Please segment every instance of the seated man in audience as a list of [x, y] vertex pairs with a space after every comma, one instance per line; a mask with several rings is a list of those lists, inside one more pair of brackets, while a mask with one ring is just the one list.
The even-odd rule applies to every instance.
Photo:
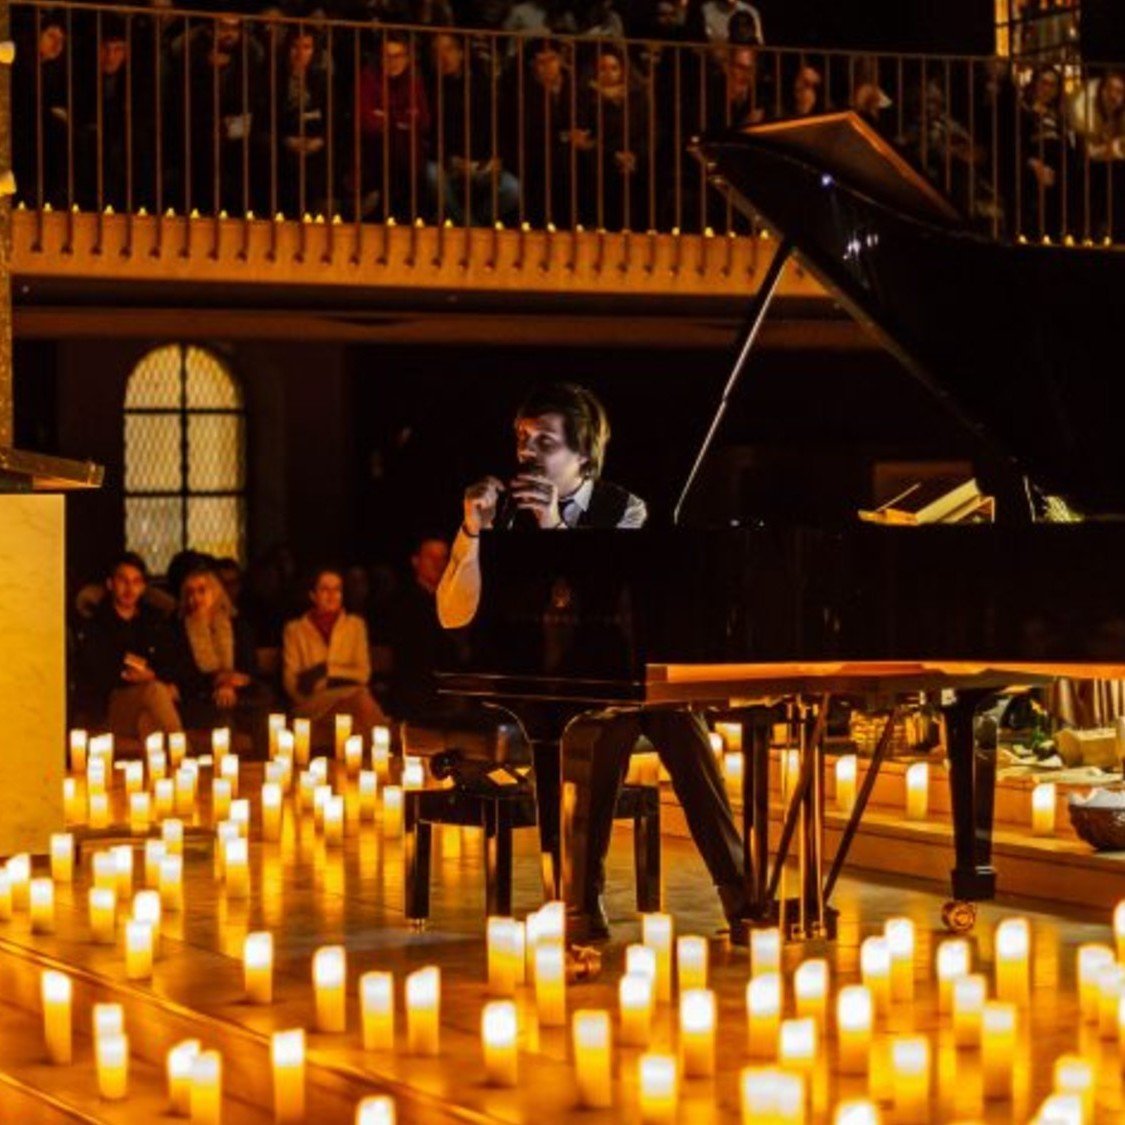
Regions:
[[143, 738], [154, 732], [172, 733], [182, 729], [172, 678], [172, 651], [169, 629], [162, 615], [142, 600], [148, 578], [145, 562], [135, 553], [125, 553], [116, 560], [107, 579], [108, 596], [100, 602], [89, 619], [80, 625], [77, 638], [77, 665], [75, 677], [80, 706], [89, 708], [104, 717], [109, 730], [118, 738]]
[[293, 705], [294, 716], [323, 721], [339, 714], [351, 714], [355, 731], [366, 735], [374, 725], [387, 723], [386, 717], [370, 692], [371, 662], [366, 625], [362, 617], [345, 612], [343, 605], [343, 575], [338, 569], [322, 568], [314, 572], [308, 588], [310, 607], [307, 613], [286, 625], [283, 634], [283, 686]]

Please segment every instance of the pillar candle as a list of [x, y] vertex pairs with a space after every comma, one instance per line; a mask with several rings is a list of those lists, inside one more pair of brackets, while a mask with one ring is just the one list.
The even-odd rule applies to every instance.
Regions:
[[181, 820], [174, 818], [163, 821], [161, 834], [167, 855], [182, 855], [184, 826]]
[[305, 1115], [305, 1032], [302, 1027], [273, 1033], [271, 1037], [271, 1055], [273, 1086], [274, 1120], [279, 1123], [291, 1123], [304, 1121]]
[[30, 897], [31, 865], [30, 856], [25, 853], [19, 853], [9, 858], [6, 865], [6, 869], [9, 880], [13, 909], [17, 911], [26, 911], [29, 906]]
[[179, 815], [189, 816], [194, 812], [196, 796], [197, 777], [196, 772], [182, 765], [176, 772], [174, 780], [175, 790], [175, 810]]
[[353, 777], [357, 775], [362, 766], [363, 752], [363, 741], [361, 735], [351, 735], [344, 741], [343, 756], [346, 773]]
[[484, 1062], [485, 1080], [491, 1085], [505, 1087], [516, 1086], [518, 1079], [518, 1019], [515, 1003], [509, 1000], [487, 1002], [483, 1007], [481, 1018], [481, 1036]]
[[810, 1018], [785, 1019], [780, 1024], [778, 1040], [778, 1061], [783, 1068], [804, 1073], [811, 1073], [815, 1065], [819, 1046], [819, 1039], [816, 1021]]
[[841, 988], [838, 994], [836, 1008], [837, 1022], [838, 1069], [841, 1074], [856, 1075], [866, 1074], [869, 1068], [874, 1016], [874, 1003], [869, 989], [862, 985], [850, 985]]
[[64, 821], [67, 825], [80, 824], [85, 820], [85, 807], [80, 795], [77, 780], [72, 777], [65, 777], [63, 783]]
[[355, 1125], [395, 1125], [396, 1119], [395, 1104], [393, 1099], [386, 1095], [373, 1095], [361, 1099], [357, 1106]]
[[274, 842], [280, 839], [281, 832], [283, 807], [281, 786], [273, 782], [267, 782], [261, 786], [261, 804], [262, 840], [269, 842]]
[[922, 820], [926, 818], [928, 810], [929, 764], [925, 762], [916, 762], [909, 765], [905, 772], [906, 798], [906, 814], [908, 820]]
[[1036, 785], [1032, 791], [1031, 800], [1032, 833], [1037, 836], [1054, 836], [1056, 824], [1057, 793], [1055, 782], [1044, 782]]
[[94, 757], [89, 762], [86, 774], [87, 793], [105, 795], [108, 778], [106, 761], [99, 757]]
[[380, 725], [374, 727], [372, 731], [372, 765], [379, 778], [380, 782], [385, 782], [389, 775], [390, 755], [390, 731], [388, 727]]
[[211, 738], [212, 752], [215, 762], [220, 764], [230, 752], [231, 742], [231, 733], [230, 728], [213, 728]]
[[318, 779], [309, 771], [302, 771], [298, 780], [298, 789], [297, 793], [298, 807], [302, 813], [314, 807], [315, 793], [319, 783]]
[[1025, 918], [1008, 918], [998, 924], [995, 935], [995, 966], [997, 999], [1010, 1001], [1025, 1006], [1030, 1000], [1030, 928]]
[[709, 1077], [715, 1073], [716, 1000], [714, 992], [704, 989], [692, 989], [681, 994], [679, 1007], [680, 1051], [681, 1063], [685, 1077]]
[[1006, 1099], [1012, 1097], [1017, 1025], [1017, 1007], [1013, 1003], [1001, 1001], [985, 1002], [981, 1017], [981, 1060], [983, 1084], [983, 1094], [986, 1099]]
[[397, 838], [402, 835], [403, 827], [403, 791], [399, 786], [389, 785], [383, 788], [383, 821], [382, 828], [384, 838]]
[[625, 973], [647, 976], [655, 985], [657, 966], [655, 951], [643, 944], [636, 943], [626, 946]]
[[671, 1001], [672, 991], [672, 957], [674, 926], [672, 916], [666, 913], [642, 914], [642, 940], [644, 945], [653, 950], [656, 962], [655, 988], [658, 1001], [665, 1003]]
[[1118, 1008], [1119, 1000], [1125, 991], [1125, 967], [1114, 963], [1103, 968], [1097, 976], [1098, 994], [1098, 1036], [1103, 1039], [1116, 1039], [1118, 1032]]
[[189, 1099], [189, 1106], [192, 1125], [218, 1125], [221, 1120], [222, 1092], [222, 1060], [219, 1051], [215, 1050], [200, 1051], [192, 1061], [191, 1080]]
[[186, 734], [182, 732], [172, 732], [168, 738], [168, 755], [170, 767], [177, 769], [186, 756], [187, 747]]
[[251, 811], [249, 801], [245, 798], [232, 800], [229, 815], [229, 822], [237, 827], [240, 835], [245, 838], [249, 838], [250, 830]]
[[357, 789], [358, 793], [360, 820], [369, 821], [374, 819], [377, 801], [378, 781], [377, 775], [374, 770], [361, 770], [358, 775]]
[[967, 940], [961, 939], [947, 939], [938, 946], [936, 958], [936, 972], [938, 983], [938, 1009], [940, 1013], [949, 1013], [952, 1009], [952, 992], [954, 980], [971, 972], [971, 948]]
[[749, 1067], [743, 1069], [740, 1076], [740, 1096], [743, 1123], [758, 1125], [803, 1125], [805, 1120], [806, 1082], [804, 1074], [787, 1072], [777, 1068], [763, 1068]]
[[160, 939], [162, 916], [162, 908], [158, 891], [152, 890], [141, 890], [134, 896], [132, 918], [137, 921], [148, 922], [152, 928], [153, 940], [153, 953], [154, 959], [158, 958], [160, 953]]
[[536, 1006], [540, 1027], [564, 1027], [566, 1023], [565, 954], [562, 941], [541, 939], [536, 942], [534, 954], [534, 978]]
[[343, 760], [345, 743], [352, 733], [353, 723], [353, 716], [349, 714], [336, 714], [334, 728], [335, 733], [334, 750], [334, 757], [338, 760]]
[[121, 1100], [126, 1097], [128, 1085], [129, 1043], [127, 1035], [121, 1034], [107, 1034], [98, 1037], [95, 1046], [96, 1072], [99, 1095], [105, 1100]]
[[892, 1000], [900, 1002], [910, 1002], [914, 995], [914, 968], [915, 934], [913, 922], [907, 918], [899, 917], [890, 919], [885, 923], [884, 933], [890, 958], [890, 979]]
[[287, 716], [283, 713], [269, 713], [267, 720], [269, 757], [273, 759], [278, 755], [279, 734], [286, 729]]
[[142, 791], [144, 784], [144, 763], [137, 761], [124, 762], [123, 781], [123, 788], [126, 795], [132, 795]]
[[150, 782], [154, 785], [156, 781], [163, 779], [167, 773], [167, 755], [163, 750], [151, 752], [147, 757], [147, 762]]
[[89, 789], [87, 803], [87, 821], [90, 828], [97, 830], [102, 830], [108, 828], [110, 824], [110, 806], [107, 793], [103, 790]]
[[794, 988], [796, 1003], [796, 1013], [798, 1017], [814, 1019], [819, 1032], [823, 1033], [827, 1025], [826, 1019], [829, 988], [829, 967], [827, 961], [820, 959], [811, 959], [802, 963], [794, 974]]
[[623, 1045], [634, 1047], [647, 1047], [650, 1043], [655, 996], [653, 979], [645, 974], [627, 972], [619, 979], [619, 993], [620, 1040]]
[[781, 969], [781, 943], [779, 930], [775, 927], [767, 929], [755, 929], [750, 932], [750, 965], [752, 974], [767, 973], [778, 973]]
[[160, 865], [160, 878], [159, 889], [163, 908], [169, 913], [180, 913], [183, 908], [183, 856], [174, 854], [165, 856]]
[[72, 729], [69, 734], [69, 746], [70, 752], [69, 769], [75, 773], [85, 772], [87, 761], [88, 739], [88, 732], [83, 729]]
[[895, 1038], [891, 1044], [891, 1072], [895, 1120], [906, 1125], [926, 1125], [931, 1119], [929, 1104], [931, 1073], [930, 1048], [929, 1040], [921, 1036]]
[[516, 950], [516, 923], [513, 918], [492, 916], [487, 919], [486, 931], [489, 991], [494, 996], [506, 997], [514, 994], [517, 979]]
[[890, 951], [886, 939], [882, 937], [869, 937], [862, 943], [860, 953], [862, 983], [870, 990], [877, 1014], [884, 1014], [888, 1011], [891, 995], [890, 975], [891, 967]]
[[127, 901], [132, 897], [134, 876], [134, 852], [131, 845], [119, 845], [111, 848], [110, 853], [116, 875], [116, 884], [119, 901]]
[[296, 718], [293, 723], [294, 749], [294, 760], [297, 767], [302, 768], [306, 767], [310, 761], [311, 745], [311, 721], [306, 718]]
[[408, 1049], [410, 1054], [418, 1056], [438, 1056], [440, 1048], [440, 1023], [441, 977], [440, 970], [434, 966], [428, 966], [409, 975], [406, 979], [405, 989]]
[[985, 977], [979, 974], [971, 974], [956, 979], [953, 983], [953, 1027], [955, 1044], [960, 1048], [976, 1047], [980, 1044], [982, 1014], [987, 994], [987, 985]]
[[74, 836], [70, 833], [55, 833], [50, 836], [50, 865], [51, 877], [56, 883], [67, 884], [73, 882], [74, 864]]
[[212, 802], [211, 809], [212, 823], [216, 824], [227, 819], [229, 815], [232, 796], [229, 781], [225, 778], [219, 777], [212, 780]]
[[153, 968], [153, 928], [150, 922], [132, 919], [126, 922], [125, 937], [126, 977], [130, 980], [144, 980], [151, 977]]
[[677, 1112], [679, 1097], [678, 1064], [674, 1056], [660, 1054], [644, 1054], [638, 1061], [638, 1095], [640, 1118], [643, 1125], [673, 1125]]
[[144, 880], [146, 887], [159, 888], [160, 865], [167, 853], [166, 845], [163, 840], [151, 839], [145, 841], [144, 852]]
[[215, 835], [214, 865], [215, 877], [219, 880], [225, 879], [226, 871], [227, 847], [231, 840], [241, 839], [241, 832], [238, 826], [228, 821], [224, 821], [216, 826]]
[[612, 1033], [609, 1013], [601, 1010], [579, 1010], [574, 1013], [572, 1025], [572, 1048], [580, 1105], [586, 1108], [609, 1108], [612, 1104]]
[[201, 1052], [201, 1042], [195, 1038], [179, 1042], [169, 1049], [166, 1058], [166, 1068], [169, 1104], [172, 1114], [179, 1116], [187, 1116], [190, 1111], [190, 1097], [192, 1069], [196, 1056]]
[[317, 1029], [323, 1032], [343, 1032], [346, 1028], [346, 1007], [345, 1000], [346, 978], [346, 954], [343, 946], [324, 946], [315, 951], [313, 962], [313, 980], [315, 995]]
[[1070, 1094], [1079, 1098], [1083, 1110], [1082, 1121], [1092, 1122], [1095, 1118], [1096, 1085], [1097, 1081], [1095, 1069], [1090, 1060], [1076, 1055], [1061, 1055], [1054, 1062], [1054, 1090], [1060, 1094]]
[[110, 887], [116, 891], [118, 886], [117, 869], [115, 858], [109, 851], [100, 851], [94, 853], [91, 860], [92, 876], [92, 885], [96, 887]]
[[70, 977], [61, 972], [46, 970], [41, 975], [41, 994], [44, 1034], [48, 1057], [54, 1065], [68, 1065], [72, 1060], [73, 1050], [72, 1027], [72, 983]]
[[407, 790], [418, 790], [424, 788], [425, 782], [425, 766], [419, 757], [405, 756], [403, 760], [402, 779], [402, 789]]
[[90, 888], [88, 894], [88, 911], [91, 940], [98, 944], [114, 944], [116, 940], [116, 914], [117, 896], [115, 887], [95, 887]]
[[244, 837], [227, 840], [225, 847], [225, 890], [229, 899], [243, 900], [249, 897], [250, 889], [250, 880], [248, 842]]
[[237, 798], [239, 794], [240, 770], [240, 760], [235, 754], [229, 754], [222, 758], [219, 764], [219, 771], [221, 778], [227, 781], [230, 786], [230, 791], [233, 798]]
[[11, 880], [6, 868], [0, 867], [0, 921], [9, 921], [13, 914], [13, 905], [11, 885]]
[[1125, 963], [1125, 899], [1115, 906], [1113, 918], [1117, 960], [1121, 963]]
[[329, 796], [325, 802], [323, 812], [323, 828], [325, 845], [331, 847], [341, 847], [343, 843], [345, 820], [345, 804], [343, 796]]
[[151, 825], [152, 815], [151, 798], [148, 792], [137, 792], [129, 795], [129, 820], [130, 830], [133, 835], [146, 835]]
[[395, 1040], [394, 978], [391, 972], [371, 971], [363, 974], [359, 982], [363, 1045], [366, 1050], [393, 1051]]
[[53, 881], [45, 876], [31, 879], [29, 886], [29, 907], [31, 932], [37, 934], [48, 934], [53, 932], [55, 927], [55, 902]]
[[288, 764], [287, 769], [291, 770], [293, 764], [296, 760], [296, 754], [295, 735], [293, 731], [283, 729], [277, 732], [276, 741], [276, 754], [275, 761], [285, 760]]
[[243, 942], [243, 956], [244, 986], [248, 1001], [255, 1004], [271, 1004], [273, 996], [273, 940], [271, 932], [259, 931], [247, 934]]
[[776, 1059], [782, 1004], [782, 981], [779, 973], [768, 972], [755, 975], [747, 984], [746, 997], [748, 1024], [748, 1052], [750, 1057], [758, 1059]]
[[856, 754], [839, 756], [835, 764], [835, 804], [838, 811], [847, 814], [851, 812], [855, 804], [857, 785], [857, 769], [858, 763]]
[[153, 787], [154, 799], [154, 815], [159, 820], [164, 820], [174, 812], [175, 804], [175, 782], [170, 778], [166, 778], [157, 781]]
[[676, 944], [678, 984], [681, 991], [692, 989], [704, 989], [708, 987], [709, 947], [706, 939], [700, 936], [691, 935], [678, 938]]

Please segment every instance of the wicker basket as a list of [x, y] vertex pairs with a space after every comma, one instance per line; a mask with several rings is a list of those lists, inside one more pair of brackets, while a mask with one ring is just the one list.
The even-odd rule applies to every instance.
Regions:
[[1098, 851], [1125, 851], [1125, 807], [1102, 807], [1071, 804], [1068, 806], [1071, 823], [1079, 837]]

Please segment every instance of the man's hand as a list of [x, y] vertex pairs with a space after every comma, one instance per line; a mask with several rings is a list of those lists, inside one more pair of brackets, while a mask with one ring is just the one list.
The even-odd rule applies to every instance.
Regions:
[[227, 686], [221, 686], [216, 688], [213, 694], [213, 701], [218, 708], [225, 710], [233, 709], [236, 705], [237, 701], [237, 692], [233, 687]]
[[139, 684], [151, 682], [156, 679], [156, 674], [144, 658], [130, 654], [126, 654], [121, 678], [131, 684]]
[[466, 530], [472, 535], [477, 535], [482, 528], [492, 528], [500, 495], [505, 486], [497, 477], [489, 476], [467, 488], [464, 495], [463, 508], [463, 519]]
[[312, 694], [318, 682], [327, 675], [327, 664], [323, 662], [306, 669], [297, 675], [296, 682], [298, 693], [304, 697]]
[[546, 477], [530, 469], [522, 472], [513, 479], [510, 485], [510, 492], [518, 507], [532, 512], [540, 528], [545, 529], [559, 528], [563, 523], [559, 507], [559, 496], [556, 486]]

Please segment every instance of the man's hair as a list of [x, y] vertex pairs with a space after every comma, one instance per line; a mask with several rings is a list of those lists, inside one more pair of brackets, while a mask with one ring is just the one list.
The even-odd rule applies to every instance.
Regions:
[[306, 590], [311, 593], [315, 590], [322, 576], [329, 574], [334, 575], [339, 578], [342, 582], [345, 576], [345, 568], [326, 563], [312, 567], [307, 573]]
[[576, 384], [562, 382], [549, 384], [536, 388], [525, 398], [516, 414], [516, 420], [541, 417], [552, 412], [563, 416], [567, 445], [585, 459], [584, 473], [595, 480], [601, 475], [607, 445], [611, 435], [609, 422], [604, 406], [592, 391]]
[[119, 568], [126, 566], [137, 569], [147, 581], [148, 575], [147, 565], [144, 560], [137, 552], [125, 551], [114, 558], [107, 572], [107, 578], [112, 578]]

